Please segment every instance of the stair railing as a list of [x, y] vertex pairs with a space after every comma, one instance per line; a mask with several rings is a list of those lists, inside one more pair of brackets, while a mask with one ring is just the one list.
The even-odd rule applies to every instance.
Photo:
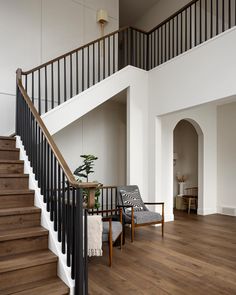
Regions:
[[236, 0], [194, 0], [189, 3], [160, 24], [148, 32], [131, 27], [126, 27], [109, 34], [58, 57], [31, 70], [22, 73], [22, 78], [24, 87], [40, 115], [47, 112], [57, 106], [116, 72], [129, 65], [135, 66], [144, 70], [149, 70], [167, 61], [192, 48], [236, 25]]
[[147, 34], [141, 30], [127, 27], [112, 33], [89, 43], [54, 59], [26, 72], [22, 72], [22, 76], [24, 87], [40, 115], [50, 110], [97, 83], [128, 65], [136, 65], [146, 70], [147, 64], [146, 56], [147, 52]]
[[72, 173], [53, 140], [22, 84], [21, 75], [21, 70], [17, 69], [17, 85], [16, 118], [16, 134], [20, 136], [35, 176], [48, 212], [50, 212], [50, 218], [54, 225], [54, 230], [57, 232], [58, 240], [61, 244], [63, 254], [66, 254], [67, 262], [67, 266], [71, 268], [71, 276], [75, 281], [75, 295], [88, 295], [88, 289], [87, 251], [87, 219], [86, 210], [83, 209], [83, 199], [82, 190], [87, 189], [91, 191], [95, 190], [97, 184], [91, 183], [78, 183], [75, 179]]

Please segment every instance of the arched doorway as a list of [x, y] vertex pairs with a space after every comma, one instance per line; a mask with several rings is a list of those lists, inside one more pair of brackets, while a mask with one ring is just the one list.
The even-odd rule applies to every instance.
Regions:
[[183, 196], [187, 194], [191, 194], [196, 197], [198, 193], [198, 135], [196, 130], [190, 122], [186, 120], [179, 121], [174, 129], [173, 146], [174, 153], [173, 155], [174, 159], [173, 176], [173, 194], [174, 200], [173, 202], [175, 210], [181, 210], [192, 209], [196, 214], [198, 203], [197, 198], [190, 199], [190, 206], [188, 206], [187, 201]]

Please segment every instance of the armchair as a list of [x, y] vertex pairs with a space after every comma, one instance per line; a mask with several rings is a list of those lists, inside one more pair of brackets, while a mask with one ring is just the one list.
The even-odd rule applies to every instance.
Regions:
[[[151, 225], [156, 224], [162, 224], [162, 238], [164, 235], [164, 202], [160, 202], [144, 203], [141, 197], [140, 192], [138, 186], [134, 185], [130, 185], [126, 186], [121, 186], [117, 188], [117, 199], [119, 204], [122, 208], [124, 221], [125, 224], [131, 224], [131, 242], [134, 242], [135, 228], [143, 226]], [[162, 205], [162, 214], [156, 213], [158, 212], [150, 211], [145, 205]]]

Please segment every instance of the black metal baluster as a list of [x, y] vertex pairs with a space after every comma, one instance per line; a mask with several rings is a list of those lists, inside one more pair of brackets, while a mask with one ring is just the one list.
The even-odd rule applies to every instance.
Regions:
[[73, 71], [72, 56], [72, 54], [70, 54], [70, 98], [74, 97], [73, 96], [73, 74], [72, 76]]
[[64, 103], [67, 99], [67, 77], [66, 72], [67, 74], [66, 63], [66, 57], [64, 57]]
[[199, 39], [200, 41], [198, 42], [202, 43], [202, 0], [200, 0], [200, 5], [199, 3], [200, 7], [200, 11], [199, 14], [200, 12], [199, 19]]
[[228, 21], [229, 23], [228, 28], [231, 28], [231, 0], [228, 0]]
[[142, 35], [140, 31], [138, 36], [139, 36], [138, 42], [139, 40], [139, 68], [142, 68]]
[[164, 42], [165, 50], [165, 63], [167, 60], [167, 27], [165, 22], [164, 29], [164, 36], [165, 44]]
[[207, 0], [205, 0], [205, 42], [207, 39], [207, 35], [208, 29], [207, 31], [208, 26], [207, 19], [207, 4], [208, 4]]
[[51, 163], [51, 158], [50, 147], [48, 143], [47, 144], [47, 191], [46, 204], [47, 212], [51, 211], [50, 210], [50, 182], [51, 168], [52, 170]]
[[100, 70], [101, 72], [100, 65], [100, 41], [98, 41], [98, 82], [100, 82]]
[[32, 94], [31, 92], [32, 96], [32, 102], [34, 105], [34, 72], [32, 72]]
[[58, 227], [58, 201], [57, 184], [58, 186], [57, 179], [57, 160], [55, 156], [54, 157], [54, 187], [53, 185], [54, 195], [53, 193], [54, 197], [54, 230], [57, 231]]
[[181, 20], [181, 33], [180, 38], [181, 46], [180, 51], [181, 49], [181, 53], [183, 53], [183, 15], [181, 12], [180, 16]]
[[60, 105], [60, 62], [58, 59], [58, 105]]
[[76, 191], [73, 187], [72, 192], [72, 196], [71, 213], [70, 217], [71, 219], [71, 233], [72, 231], [71, 240], [71, 245], [72, 249], [71, 251], [72, 255], [71, 266], [71, 276], [73, 280], [75, 277], [75, 251], [76, 247], [75, 242], [76, 242], [75, 237], [75, 224], [76, 212], [75, 208], [77, 199], [75, 202], [76, 195]]
[[84, 91], [85, 80], [84, 65], [84, 48], [82, 48], [82, 91]]
[[189, 47], [191, 50], [192, 46], [192, 6], [190, 6], [190, 27], [189, 25], [190, 29], [190, 34], [189, 43], [190, 41]]
[[108, 76], [110, 76], [110, 35], [107, 40], [108, 42]]
[[65, 175], [63, 171], [62, 174], [62, 253], [65, 254], [65, 246], [66, 230], [66, 213], [65, 196]]
[[54, 168], [54, 155], [52, 149], [51, 151], [51, 155], [50, 160], [51, 164], [50, 165], [51, 169], [50, 174], [51, 174], [50, 177], [51, 182], [50, 193], [50, 220], [53, 221], [54, 219], [54, 171], [55, 173]]
[[176, 38], [176, 43], [177, 55], [179, 55], [179, 15], [177, 15], [177, 19], [176, 32], [177, 33]]
[[197, 10], [196, 1], [194, 4], [194, 44], [196, 47], [197, 43]]
[[115, 36], [116, 36], [114, 33], [113, 38], [113, 73], [115, 73], [115, 64], [116, 58], [114, 57], [116, 57], [115, 42]]
[[225, 30], [225, 2], [226, 1], [222, 0], [222, 32], [226, 31]]
[[76, 94], [80, 93], [79, 92], [79, 75], [78, 60], [78, 51], [76, 51]]
[[94, 42], [92, 47], [93, 51], [93, 86], [95, 83], [95, 46]]
[[211, 5], [211, 9], [210, 12], [211, 10], [210, 14], [211, 12], [211, 16], [210, 31], [210, 35], [212, 39], [213, 35], [213, 0], [211, 0], [210, 5]]
[[62, 197], [61, 190], [61, 168], [59, 164], [58, 165], [58, 172], [57, 183], [58, 183], [57, 187], [58, 191], [58, 196], [57, 194], [58, 198], [58, 241], [61, 242], [62, 240], [62, 236], [61, 231], [62, 227], [61, 226], [62, 218], [61, 197]]
[[51, 107], [53, 110], [54, 106], [54, 67], [52, 62], [51, 67]]
[[[106, 210], [110, 209], [108, 207], [108, 188], [106, 188]], [[106, 215], [107, 217], [108, 215], [108, 211]]]
[[219, 4], [218, 0], [216, 0], [216, 35], [218, 35], [219, 31]]
[[105, 79], [106, 73], [106, 50], [105, 45], [106, 47], [105, 37], [103, 40], [103, 79]]
[[38, 71], [38, 110], [40, 116], [41, 114], [41, 81], [40, 72], [40, 68]]
[[44, 69], [45, 73], [45, 112], [49, 111], [48, 110], [48, 100], [47, 85], [47, 67], [46, 65]]
[[171, 39], [170, 37], [171, 35], [170, 34], [171, 24], [169, 20], [168, 25], [168, 60], [169, 60], [171, 56], [170, 51], [171, 51], [170, 46]]
[[172, 59], [175, 55], [175, 18], [173, 18], [172, 23]]
[[[71, 214], [71, 210], [70, 193], [70, 186], [68, 180], [67, 182], [67, 215], [66, 213], [67, 225], [66, 235], [67, 245], [67, 266], [70, 267], [71, 265], [71, 249], [72, 251], [71, 244], [71, 233], [72, 235], [71, 228], [71, 217], [70, 219]], [[80, 227], [79, 223], [78, 226], [79, 227]], [[78, 250], [79, 252], [79, 249]]]
[[91, 87], [90, 86], [90, 52], [89, 48], [90, 48], [88, 45], [87, 50], [87, 88]]

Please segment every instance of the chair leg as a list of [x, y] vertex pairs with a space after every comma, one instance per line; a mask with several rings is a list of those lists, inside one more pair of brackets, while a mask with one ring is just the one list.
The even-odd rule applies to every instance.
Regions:
[[112, 243], [109, 242], [109, 267], [113, 266], [112, 265], [112, 250], [113, 252], [112, 246], [113, 248]]
[[123, 231], [120, 236], [120, 248], [122, 251], [123, 238]]
[[135, 227], [133, 221], [131, 224], [131, 242], [134, 242], [134, 235]]
[[164, 221], [162, 219], [162, 239], [164, 236]]
[[191, 198], [189, 198], [188, 207], [188, 214], [190, 214], [191, 202]]

